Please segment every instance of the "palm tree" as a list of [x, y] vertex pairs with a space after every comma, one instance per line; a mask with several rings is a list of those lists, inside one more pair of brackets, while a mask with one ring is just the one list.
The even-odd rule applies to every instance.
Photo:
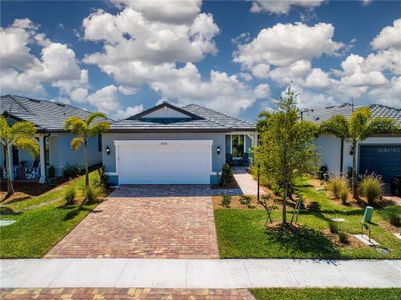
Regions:
[[76, 116], [71, 117], [66, 120], [64, 124], [65, 131], [70, 131], [77, 136], [71, 141], [71, 148], [75, 151], [79, 149], [82, 143], [84, 146], [84, 154], [85, 176], [85, 185], [88, 186], [89, 184], [88, 165], [87, 144], [89, 137], [93, 137], [108, 131], [110, 124], [105, 121], [97, 121], [97, 119], [107, 119], [104, 113], [97, 112], [93, 113], [90, 113], [84, 120]]
[[32, 155], [37, 155], [39, 152], [39, 146], [38, 142], [34, 137], [36, 130], [35, 125], [29, 122], [25, 121], [16, 122], [10, 127], [7, 120], [4, 116], [0, 116], [0, 140], [5, 150], [4, 151], [6, 163], [7, 185], [8, 196], [14, 193], [10, 165], [11, 167], [11, 159], [9, 154], [9, 150], [12, 146], [26, 150], [32, 153]]
[[381, 117], [372, 118], [370, 108], [364, 107], [354, 111], [349, 119], [348, 119], [342, 115], [335, 115], [328, 120], [321, 123], [321, 132], [331, 134], [351, 144], [352, 154], [352, 190], [354, 199], [358, 199], [358, 188], [356, 168], [356, 151], [358, 143], [375, 134], [386, 133], [395, 133], [399, 128], [394, 119]]

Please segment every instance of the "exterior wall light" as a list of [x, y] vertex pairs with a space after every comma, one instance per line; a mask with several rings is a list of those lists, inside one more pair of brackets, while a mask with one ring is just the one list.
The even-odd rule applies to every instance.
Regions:
[[109, 146], [108, 147], [107, 145], [106, 150], [107, 155], [110, 155], [111, 152]]
[[221, 151], [220, 146], [217, 146], [217, 154], [219, 155]]

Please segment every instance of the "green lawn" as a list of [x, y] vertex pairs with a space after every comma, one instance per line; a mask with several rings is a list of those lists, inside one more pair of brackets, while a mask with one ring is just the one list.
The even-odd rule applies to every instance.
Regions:
[[[379, 242], [381, 246], [389, 250], [389, 254], [381, 254], [371, 247], [365, 246], [339, 246], [321, 232], [328, 227], [328, 221], [333, 218], [343, 218], [347, 221], [340, 224], [340, 228], [350, 233], [360, 233], [364, 209], [339, 205], [332, 200], [328, 199], [324, 191], [318, 191], [301, 181], [300, 192], [306, 197], [319, 203], [321, 207], [319, 212], [312, 212], [305, 210], [301, 211], [299, 218], [302, 229], [298, 231], [289, 231], [283, 232], [279, 230], [267, 229], [264, 225], [266, 218], [265, 212], [261, 210], [243, 209], [218, 209], [214, 211], [220, 256], [222, 258], [401, 258], [401, 243], [385, 225], [382, 215], [384, 211], [375, 210], [371, 226], [372, 238]], [[281, 212], [280, 205], [272, 212], [273, 220], [281, 222]], [[287, 219], [291, 220], [292, 209], [288, 209]], [[391, 208], [385, 209], [396, 209], [401, 215], [401, 207]]]
[[[3, 205], [0, 208], [2, 213], [9, 213], [0, 215], [0, 219], [5, 220], [15, 220], [16, 222], [8, 226], [0, 227], [0, 258], [35, 258], [44, 256], [49, 250], [69, 232], [92, 210], [97, 206], [91, 205], [85, 206], [80, 209], [75, 206], [67, 208], [63, 206], [63, 194], [68, 185], [75, 185], [78, 189], [84, 185], [83, 176], [60, 187], [50, 191], [40, 196], [30, 199]], [[97, 177], [97, 171], [91, 172], [91, 178]], [[34, 207], [39, 204], [44, 206]], [[53, 203], [44, 204], [51, 201]]]
[[380, 289], [374, 288], [370, 289], [366, 288], [328, 288], [322, 289], [316, 288], [296, 289], [274, 288], [268, 289], [251, 289], [250, 292], [259, 300], [271, 300], [275, 299], [286, 300], [291, 300], [295, 299], [300, 300], [306, 299], [311, 300], [318, 300], [325, 299], [336, 300], [334, 299], [343, 300], [376, 300], [378, 299], [395, 300], [401, 299], [401, 289]]

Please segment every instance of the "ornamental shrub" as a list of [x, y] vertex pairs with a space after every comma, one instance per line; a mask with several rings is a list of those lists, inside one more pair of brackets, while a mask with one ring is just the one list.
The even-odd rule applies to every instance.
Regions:
[[222, 168], [222, 173], [220, 181], [220, 185], [223, 186], [223, 187], [228, 185], [233, 182], [234, 178], [232, 171], [230, 167], [227, 163], [225, 163]]
[[373, 205], [376, 200], [380, 199], [383, 193], [383, 184], [380, 177], [373, 174], [363, 177], [359, 185], [359, 191], [361, 195], [366, 197], [369, 205]]

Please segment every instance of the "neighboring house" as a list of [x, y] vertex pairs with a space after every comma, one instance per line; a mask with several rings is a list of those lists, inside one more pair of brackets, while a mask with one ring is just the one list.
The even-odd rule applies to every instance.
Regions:
[[[47, 171], [49, 166], [53, 166], [56, 171], [56, 176], [61, 176], [64, 168], [68, 165], [76, 165], [83, 166], [83, 149], [81, 148], [77, 151], [73, 151], [69, 145], [74, 136], [70, 133], [64, 130], [64, 121], [71, 116], [77, 116], [84, 119], [90, 112], [66, 104], [12, 95], [1, 96], [0, 105], [0, 114], [6, 116], [10, 124], [23, 120], [33, 123], [37, 128], [37, 137], [40, 148], [40, 154], [35, 158], [28, 152], [24, 150], [15, 148], [10, 151], [14, 179], [23, 179], [38, 178], [41, 183], [45, 183]], [[91, 138], [88, 144], [89, 161], [89, 165], [94, 165], [102, 162], [101, 145], [101, 136], [95, 138]], [[4, 149], [0, 148], [0, 157], [3, 179], [5, 176], [5, 164]]]
[[[381, 176], [386, 184], [390, 181], [392, 176], [401, 175], [401, 135], [376, 135], [365, 140], [359, 144], [356, 150], [357, 168], [359, 174], [371, 173], [373, 172]], [[321, 157], [321, 165], [327, 166], [329, 172], [347, 172], [348, 168], [352, 166], [352, 152], [351, 145], [347, 142], [342, 143], [341, 140], [330, 135], [323, 135], [316, 140], [316, 144]], [[302, 112], [303, 119], [319, 123], [326, 120], [335, 115], [343, 115], [349, 118], [354, 110], [358, 108], [347, 103], [340, 106], [335, 106], [318, 109], [314, 109]], [[397, 123], [401, 126], [401, 109], [374, 104], [369, 106], [372, 112], [372, 117], [387, 117], [395, 119]]]
[[112, 123], [110, 131], [102, 136], [103, 140], [103, 163], [108, 174], [110, 182], [114, 184], [204, 184], [217, 183], [223, 165], [228, 157], [234, 161], [250, 154], [251, 148], [256, 145], [256, 131], [255, 124], [226, 115], [198, 105], [190, 105], [180, 108], [167, 103], [163, 103], [148, 110], [123, 120]]

